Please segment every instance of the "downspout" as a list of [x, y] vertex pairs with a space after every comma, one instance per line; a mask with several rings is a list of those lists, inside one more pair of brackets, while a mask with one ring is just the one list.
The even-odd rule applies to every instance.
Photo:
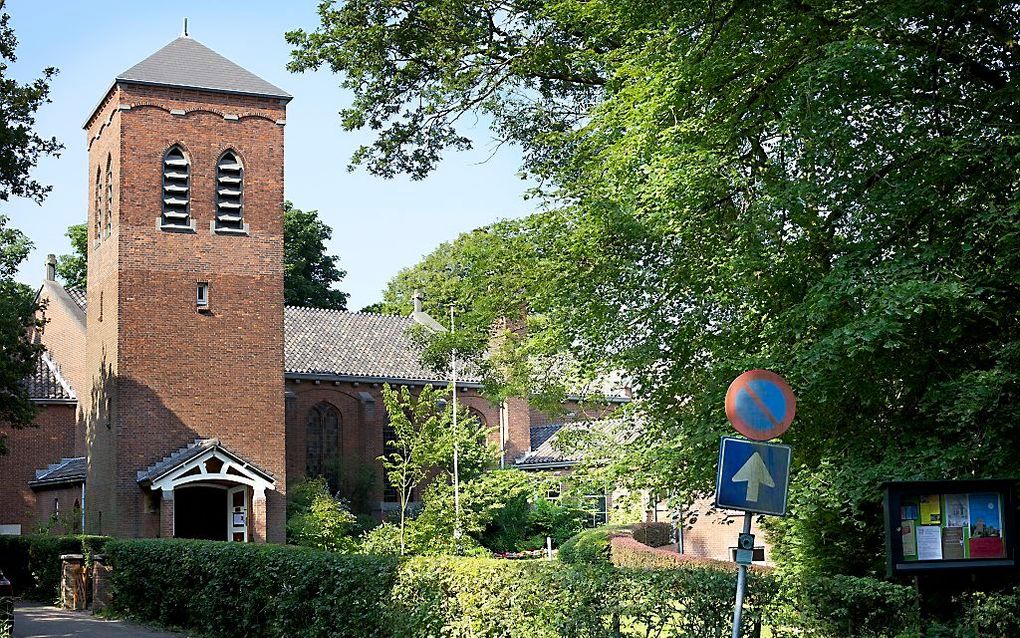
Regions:
[[81, 511], [81, 532], [83, 535], [86, 533], [85, 522], [85, 500], [86, 490], [85, 486], [86, 484], [84, 480], [81, 485], [80, 509]]

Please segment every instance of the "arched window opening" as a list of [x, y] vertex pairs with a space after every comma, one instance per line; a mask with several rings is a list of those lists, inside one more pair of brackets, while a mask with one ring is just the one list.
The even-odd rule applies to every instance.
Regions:
[[306, 423], [306, 474], [309, 478], [322, 477], [326, 479], [331, 492], [335, 493], [340, 489], [341, 445], [340, 431], [341, 427], [340, 413], [332, 406], [324, 403], [313, 407], [309, 411]]
[[167, 227], [191, 228], [190, 212], [190, 164], [182, 149], [178, 146], [174, 146], [166, 152], [163, 161], [163, 199], [162, 226]]
[[106, 166], [106, 181], [105, 206], [104, 237], [109, 237], [112, 233], [113, 178], [112, 165], [112, 157], [108, 155]]
[[102, 174], [101, 169], [97, 168], [95, 184], [94, 203], [94, 239], [97, 246], [101, 240], [102, 234], [102, 217], [103, 213], [102, 206], [102, 198], [103, 194], [102, 181]]
[[217, 198], [216, 230], [244, 232], [243, 207], [243, 167], [235, 152], [227, 150], [220, 158], [217, 164], [216, 180]]

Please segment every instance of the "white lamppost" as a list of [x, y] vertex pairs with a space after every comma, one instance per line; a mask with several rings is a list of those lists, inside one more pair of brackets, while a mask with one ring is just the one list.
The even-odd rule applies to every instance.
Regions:
[[[457, 372], [456, 350], [454, 347], [451, 358], [452, 395], [453, 415], [453, 470], [455, 513], [455, 524], [454, 535], [456, 546], [459, 551], [461, 534], [459, 487], [459, 454], [458, 431]], [[451, 303], [450, 310], [450, 328], [452, 338], [455, 330], [454, 315], [454, 307]]]

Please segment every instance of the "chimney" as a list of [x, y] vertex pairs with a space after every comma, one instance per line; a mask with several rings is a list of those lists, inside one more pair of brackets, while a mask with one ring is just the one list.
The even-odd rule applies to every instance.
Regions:
[[56, 277], [56, 266], [57, 262], [55, 254], [48, 254], [46, 258], [46, 262], [45, 277], [46, 281], [55, 281]]
[[422, 301], [423, 297], [420, 289], [415, 289], [412, 296], [414, 307], [414, 313], [422, 313]]

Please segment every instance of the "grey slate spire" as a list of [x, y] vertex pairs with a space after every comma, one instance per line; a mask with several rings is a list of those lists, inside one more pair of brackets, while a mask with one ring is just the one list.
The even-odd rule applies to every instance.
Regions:
[[184, 35], [174, 40], [147, 58], [117, 76], [116, 82], [178, 87], [256, 96], [281, 98], [289, 100], [292, 96], [274, 85], [262, 79], [188, 36]]

